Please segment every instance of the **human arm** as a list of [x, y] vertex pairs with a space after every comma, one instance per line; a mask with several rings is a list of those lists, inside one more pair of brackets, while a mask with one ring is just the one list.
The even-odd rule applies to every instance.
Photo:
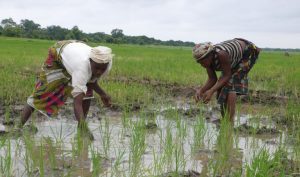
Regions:
[[110, 107], [111, 105], [111, 98], [99, 85], [97, 81], [93, 83], [88, 83], [87, 86], [92, 88], [101, 98], [102, 101], [105, 106]]
[[86, 121], [85, 120], [84, 112], [83, 107], [83, 99], [85, 95], [84, 93], [78, 93], [77, 96], [74, 97], [74, 111], [76, 119], [78, 122], [78, 130], [80, 130], [79, 132], [83, 134], [84, 135], [88, 136], [91, 139], [89, 140], [94, 140], [94, 138], [93, 134], [90, 130]]
[[200, 88], [196, 90], [196, 93], [195, 98], [197, 102], [202, 98], [204, 93], [212, 87], [214, 86], [217, 81], [217, 77], [215, 71], [210, 67], [206, 68], [206, 69], [208, 77], [207, 81], [206, 82], [203, 87]]
[[208, 103], [210, 100], [214, 92], [215, 92], [225, 85], [229, 80], [231, 77], [231, 63], [229, 58], [229, 54], [228, 53], [224, 51], [220, 51], [218, 54], [218, 58], [220, 62], [220, 66], [223, 72], [222, 76], [219, 79], [214, 85], [203, 94], [203, 101], [204, 103]]
[[76, 119], [78, 122], [79, 123], [83, 121], [84, 121], [85, 118], [84, 115], [82, 103], [83, 103], [83, 99], [85, 95], [84, 93], [79, 93], [78, 95], [74, 97], [74, 103], [73, 101], [74, 111]]

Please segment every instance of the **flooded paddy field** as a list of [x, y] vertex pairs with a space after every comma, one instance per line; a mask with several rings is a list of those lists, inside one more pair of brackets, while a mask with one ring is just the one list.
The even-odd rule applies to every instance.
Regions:
[[[14, 123], [20, 119], [20, 114], [27, 97], [31, 92], [33, 87], [35, 74], [42, 61], [48, 48], [53, 41], [24, 40], [9, 38], [0, 38], [0, 54], [8, 60], [0, 60], [1, 95], [0, 106], [0, 176], [160, 176], [164, 177], [177, 176], [300, 176], [300, 135], [299, 70], [287, 72], [290, 68], [279, 62], [284, 60], [294, 67], [300, 67], [300, 55], [296, 54], [289, 58], [282, 58], [281, 53], [263, 53], [261, 59], [250, 75], [252, 79], [249, 96], [238, 98], [237, 111], [233, 127], [228, 121], [221, 119], [219, 107], [214, 99], [209, 105], [200, 103], [196, 104], [193, 98], [195, 88], [205, 81], [205, 73], [193, 62], [188, 49], [122, 45], [111, 46], [116, 54], [114, 65], [110, 76], [99, 82], [113, 99], [113, 106], [105, 109], [97, 96], [93, 100], [87, 119], [88, 125], [94, 134], [95, 140], [91, 141], [77, 132], [77, 123], [74, 117], [72, 102], [66, 104], [57, 117], [48, 118], [36, 111], [22, 131], [13, 131]], [[270, 58], [275, 58], [272, 66], [273, 70], [262, 70], [262, 65]], [[3, 49], [6, 44], [10, 44], [11, 48]]]
[[[274, 109], [274, 114], [267, 113], [258, 115], [251, 111], [251, 108], [257, 111], [256, 105], [241, 105], [233, 129], [229, 123], [220, 119], [219, 108], [205, 105], [197, 105], [190, 99], [178, 97], [164, 105], [151, 105], [146, 108], [139, 107], [134, 110], [101, 108], [98, 103], [94, 103], [88, 116], [89, 126], [95, 137], [95, 141], [91, 141], [87, 138], [78, 136], [77, 124], [72, 115], [72, 106], [68, 105], [57, 118], [40, 118], [40, 114], [35, 114], [35, 119], [26, 126], [21, 134], [14, 134], [6, 133], [1, 136], [1, 145], [2, 165], [6, 165], [15, 176], [50, 176], [54, 175], [65, 176], [91, 176], [95, 175], [106, 176], [216, 176], [221, 175], [230, 176], [234, 175], [241, 176], [246, 174], [254, 160], [265, 161], [274, 165], [280, 162], [282, 166], [274, 169], [274, 173], [283, 173], [287, 170], [299, 170], [297, 158], [299, 150], [295, 149], [297, 144], [291, 136], [287, 126], [276, 122], [274, 116], [283, 116], [281, 111]], [[273, 156], [281, 156], [280, 161], [276, 162]], [[5, 126], [6, 131], [12, 126]], [[1, 121], [5, 122], [3, 115]], [[7, 163], [8, 157], [11, 163]]]

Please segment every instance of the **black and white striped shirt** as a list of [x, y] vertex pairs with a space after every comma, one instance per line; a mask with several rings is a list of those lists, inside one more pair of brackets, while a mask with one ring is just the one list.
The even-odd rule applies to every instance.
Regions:
[[[231, 39], [233, 40], [228, 40], [223, 42], [219, 44], [214, 45], [215, 50], [217, 53], [222, 50], [227, 52], [231, 61], [231, 68], [233, 68], [239, 63], [243, 56], [243, 49], [241, 45], [238, 41], [237, 39]], [[215, 68], [216, 70], [220, 70], [220, 64], [218, 59], [217, 58], [214, 62]]]

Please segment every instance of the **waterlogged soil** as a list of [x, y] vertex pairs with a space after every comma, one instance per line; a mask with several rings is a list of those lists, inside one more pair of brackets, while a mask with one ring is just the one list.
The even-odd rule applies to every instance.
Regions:
[[[37, 152], [45, 153], [37, 157], [30, 157], [44, 160], [44, 176], [50, 176], [56, 175], [61, 176], [71, 174], [71, 176], [92, 176], [96, 169], [100, 170], [102, 176], [127, 176], [133, 174], [132, 154], [133, 140], [136, 136], [133, 131], [137, 122], [143, 122], [141, 126], [145, 131], [145, 148], [141, 155], [139, 170], [134, 174], [138, 176], [210, 176], [211, 166], [218, 163], [225, 153], [228, 157], [225, 171], [238, 171], [251, 161], [254, 155], [264, 147], [272, 154], [285, 142], [289, 142], [285, 124], [285, 106], [290, 95], [286, 94], [277, 94], [261, 91], [250, 91], [249, 96], [242, 97], [239, 101], [243, 103], [237, 110], [232, 136], [232, 141], [227, 142], [226, 148], [222, 147], [222, 139], [228, 139], [222, 132], [222, 126], [219, 108], [213, 100], [211, 105], [197, 104], [192, 99], [195, 93], [195, 87], [184, 87], [176, 83], [168, 84], [148, 79], [118, 78], [115, 82], [137, 83], [146, 84], [158, 89], [164, 88], [168, 90], [171, 97], [164, 99], [165, 105], [144, 105], [140, 100], [124, 106], [115, 104], [110, 108], [102, 108], [94, 102], [90, 109], [87, 120], [95, 138], [94, 142], [83, 138], [83, 142], [78, 139], [77, 123], [74, 119], [72, 104], [66, 105], [57, 118], [48, 118], [37, 112], [34, 113], [33, 117], [21, 133], [11, 134], [14, 123], [19, 119], [23, 105], [5, 106], [0, 104], [0, 138], [9, 138], [11, 143], [11, 149], [13, 156], [13, 169], [15, 176], [23, 175], [26, 170], [25, 176], [41, 176], [41, 169], [37, 165], [28, 173], [25, 153], [29, 150], [26, 144], [27, 134], [31, 137], [33, 142], [31, 148]], [[195, 130], [196, 122], [203, 119], [202, 125], [203, 135], [201, 139], [201, 143], [196, 145]], [[0, 150], [0, 156], [5, 157], [7, 147]], [[168, 148], [174, 148], [168, 157]], [[167, 146], [168, 142], [171, 142], [171, 146]], [[295, 162], [289, 161], [291, 166]], [[224, 153], [224, 149], [230, 149]], [[272, 105], [273, 109], [268, 107]]]
[[[149, 105], [146, 109], [138, 103], [131, 104], [128, 113], [116, 104], [111, 108], [101, 108], [94, 103], [91, 107], [87, 120], [96, 140], [82, 143], [80, 153], [76, 153], [79, 145], [77, 123], [74, 119], [71, 105], [66, 106], [57, 118], [48, 118], [36, 112], [34, 116], [34, 125], [39, 131], [27, 131], [33, 139], [33, 149], [44, 154], [41, 158], [45, 161], [44, 172], [46, 176], [55, 174], [59, 176], [71, 173], [71, 176], [91, 176], [95, 165], [95, 151], [99, 160], [98, 166], [103, 176], [115, 176], [130, 175], [132, 171], [132, 142], [135, 135], [133, 131], [133, 125], [142, 120], [145, 131], [145, 149], [142, 153], [138, 176], [150, 175], [167, 176], [175, 176], [172, 174], [179, 174], [179, 176], [192, 176], [209, 175], [210, 164], [217, 163], [224, 152], [220, 146], [220, 141], [225, 138], [220, 133], [220, 115], [218, 106], [196, 105], [193, 100], [182, 97], [178, 97], [169, 99], [170, 104], [164, 105]], [[257, 115], [252, 115], [254, 108], [250, 105], [246, 105], [241, 107], [236, 119], [232, 143], [229, 143], [229, 156], [227, 165], [228, 171], [237, 171], [243, 168], [243, 164], [250, 163], [254, 155], [263, 147], [267, 148], [273, 154], [285, 140], [287, 136], [285, 129], [277, 126], [270, 116], [261, 114]], [[13, 155], [14, 173], [17, 177], [26, 171], [24, 155], [28, 147], [23, 142], [26, 136], [22, 134], [18, 136], [11, 136], [11, 150]], [[12, 108], [8, 114], [4, 109], [0, 115], [2, 124], [0, 136], [8, 137], [13, 123], [18, 117], [23, 106], [19, 105]], [[174, 150], [170, 155], [171, 160], [165, 164], [158, 175], [155, 167], [165, 156], [168, 140], [171, 136], [172, 147], [177, 147], [182, 156], [174, 157]], [[195, 141], [195, 134], [194, 130], [197, 116], [203, 120], [204, 135], [201, 144], [194, 147]], [[31, 174], [41, 175], [40, 168], [36, 167]], [[0, 155], [4, 156], [6, 148], [2, 148]], [[181, 158], [182, 163], [176, 164], [176, 158]], [[55, 162], [55, 166], [51, 165], [51, 161]], [[32, 126], [30, 130], [35, 130]], [[55, 156], [51, 155], [55, 151]]]
[[[116, 78], [108, 78], [109, 81], [126, 83], [128, 84], [133, 83], [146, 84], [154, 88], [160, 89], [163, 88], [169, 90], [169, 91], [173, 97], [192, 97], [195, 95], [196, 89], [199, 87], [195, 86], [183, 86], [180, 84], [175, 82], [173, 83], [164, 82], [148, 78], [142, 78], [144, 79], [139, 78], [129, 77], [120, 77]], [[244, 103], [258, 104], [273, 105], [283, 105], [287, 103], [289, 101], [295, 101], [299, 100], [299, 95], [293, 95], [292, 93], [288, 92], [273, 92], [262, 90], [249, 90], [249, 94], [241, 97], [241, 101]]]

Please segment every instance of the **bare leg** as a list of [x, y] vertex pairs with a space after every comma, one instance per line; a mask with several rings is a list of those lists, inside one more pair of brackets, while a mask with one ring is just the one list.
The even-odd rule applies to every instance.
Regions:
[[85, 99], [87, 100], [83, 100], [83, 109], [84, 117], [86, 118], [90, 107], [91, 99]]
[[235, 92], [230, 92], [228, 95], [227, 99], [227, 103], [226, 110], [229, 116], [230, 120], [232, 124], [234, 123], [235, 109], [236, 104], [237, 96]]
[[21, 114], [21, 120], [20, 127], [21, 127], [27, 122], [31, 115], [34, 111], [34, 108], [33, 108], [27, 104], [26, 104], [23, 109], [22, 113]]

